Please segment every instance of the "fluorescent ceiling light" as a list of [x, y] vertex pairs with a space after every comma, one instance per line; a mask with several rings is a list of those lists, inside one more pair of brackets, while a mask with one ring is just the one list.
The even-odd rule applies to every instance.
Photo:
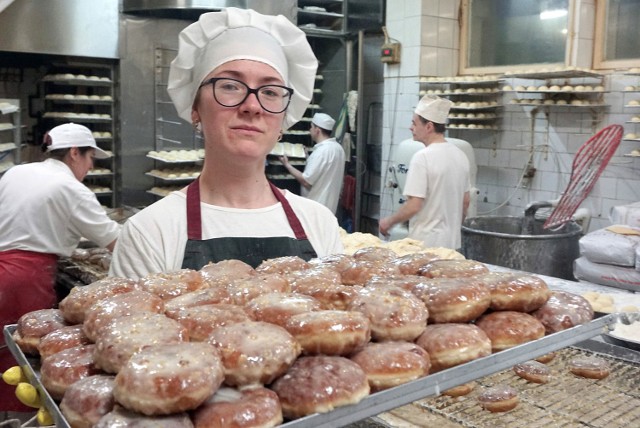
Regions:
[[555, 9], [553, 10], [546, 10], [540, 13], [540, 19], [543, 20], [558, 18], [566, 16], [569, 12], [565, 9]]

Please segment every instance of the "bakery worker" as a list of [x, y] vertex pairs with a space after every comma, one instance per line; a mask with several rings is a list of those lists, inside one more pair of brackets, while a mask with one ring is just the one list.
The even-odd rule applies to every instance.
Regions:
[[[103, 159], [111, 156], [97, 146], [90, 130], [82, 125], [67, 123], [55, 127], [45, 135], [42, 148], [48, 156], [47, 160], [14, 166], [3, 175], [0, 181], [0, 325], [15, 324], [22, 314], [36, 310], [55, 307], [56, 299], [54, 287], [58, 256], [70, 256], [83, 237], [102, 247], [113, 249], [121, 226], [109, 218], [92, 191], [81, 182], [93, 166], [94, 158]], [[14, 388], [0, 382], [0, 411], [28, 411], [15, 399]], [[0, 352], [0, 372], [17, 364], [5, 347]]]
[[280, 159], [287, 170], [294, 176], [301, 186], [301, 195], [321, 203], [335, 213], [338, 205], [344, 175], [345, 157], [344, 149], [334, 138], [330, 137], [336, 121], [326, 113], [316, 113], [311, 120], [310, 133], [314, 145], [314, 149], [308, 158], [303, 173], [290, 164], [286, 156], [282, 156]]
[[404, 189], [405, 202], [396, 213], [379, 221], [380, 232], [384, 235], [388, 235], [391, 228], [398, 223], [409, 221], [409, 237], [421, 241], [428, 247], [443, 247], [458, 250], [461, 246], [461, 225], [466, 214], [469, 203], [470, 177], [470, 168], [468, 159], [462, 150], [445, 140], [444, 134], [446, 121], [452, 102], [436, 96], [426, 95], [419, 102], [413, 114], [411, 129], [414, 140], [423, 143], [425, 147], [414, 154], [411, 159]]
[[138, 278], [152, 273], [173, 271], [182, 268], [199, 269], [208, 263], [237, 258], [255, 267], [266, 259], [287, 256], [298, 256], [305, 259], [342, 252], [338, 221], [330, 210], [316, 202], [277, 188], [267, 180], [264, 166], [281, 133], [299, 120], [308, 106], [313, 92], [317, 61], [303, 32], [283, 16], [262, 15], [252, 10], [229, 7], [220, 12], [206, 13], [180, 33], [178, 54], [170, 66], [168, 92], [179, 115], [202, 133], [205, 153], [203, 168], [199, 178], [188, 186], [172, 193], [129, 218], [115, 248], [110, 269], [110, 275]]

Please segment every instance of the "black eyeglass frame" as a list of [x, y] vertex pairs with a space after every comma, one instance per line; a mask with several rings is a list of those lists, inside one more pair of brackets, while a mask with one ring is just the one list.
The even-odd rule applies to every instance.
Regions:
[[[235, 107], [245, 102], [249, 95], [254, 94], [260, 105], [267, 112], [274, 114], [278, 114], [286, 111], [291, 101], [291, 99], [294, 93], [294, 89], [283, 85], [274, 84], [262, 85], [256, 88], [252, 88], [242, 81], [236, 79], [224, 77], [215, 77], [203, 81], [198, 88], [211, 84], [214, 98], [218, 104], [224, 107]], [[232, 105], [226, 105], [219, 101], [216, 95], [215, 87], [215, 83], [221, 80], [230, 80], [239, 83], [247, 88], [247, 92], [241, 101]], [[260, 99], [259, 91], [266, 87], [274, 87], [281, 88], [289, 92], [289, 96], [287, 102], [283, 109], [279, 111], [273, 111], [265, 108]]]

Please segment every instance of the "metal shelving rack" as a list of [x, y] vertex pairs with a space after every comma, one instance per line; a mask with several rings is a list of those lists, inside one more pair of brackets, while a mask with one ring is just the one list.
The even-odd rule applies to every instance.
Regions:
[[[20, 163], [21, 141], [21, 133], [20, 100], [16, 99], [4, 99], [0, 98], [0, 176], [12, 166]], [[5, 122], [5, 117], [9, 117], [9, 121]]]

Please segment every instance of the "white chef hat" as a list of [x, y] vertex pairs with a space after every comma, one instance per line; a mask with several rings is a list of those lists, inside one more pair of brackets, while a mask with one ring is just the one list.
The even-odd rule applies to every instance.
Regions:
[[325, 113], [316, 113], [312, 119], [312, 123], [318, 127], [328, 131], [332, 131], [335, 124], [335, 120], [329, 115]]
[[273, 16], [259, 14], [253, 10], [228, 7], [221, 11], [202, 14], [198, 21], [188, 26], [180, 33], [178, 54], [169, 67], [168, 92], [180, 117], [191, 123], [191, 111], [199, 86], [207, 75], [218, 66], [230, 61], [244, 59], [262, 62], [274, 68], [282, 77], [286, 86], [291, 87], [294, 92], [284, 118], [283, 129], [287, 129], [295, 123], [299, 121], [310, 102], [313, 90], [318, 62], [303, 32], [285, 17], [281, 15]]
[[48, 152], [55, 150], [76, 147], [91, 147], [95, 149], [94, 157], [98, 159], [104, 159], [112, 156], [98, 147], [91, 131], [83, 125], [72, 123], [67, 123], [55, 127], [49, 131], [45, 137], [45, 143]]
[[440, 124], [446, 124], [449, 111], [453, 103], [447, 99], [432, 95], [425, 95], [420, 100], [414, 112], [425, 119]]

